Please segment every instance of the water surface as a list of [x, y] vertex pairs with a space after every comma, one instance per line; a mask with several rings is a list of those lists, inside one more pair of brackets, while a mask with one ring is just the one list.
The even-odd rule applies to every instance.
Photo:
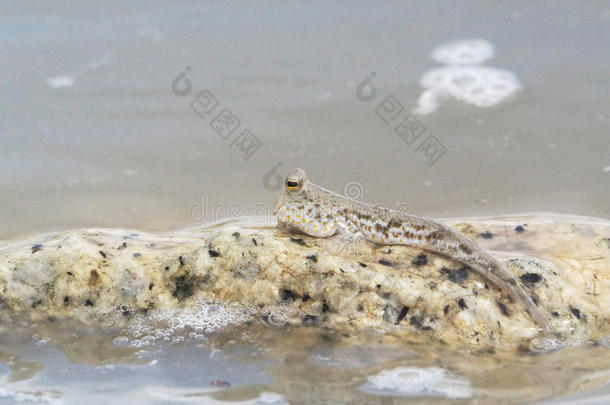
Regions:
[[[357, 197], [432, 217], [474, 216], [539, 210], [610, 218], [610, 52], [610, 8], [606, 2], [497, 3], [433, 1], [239, 2], [227, 1], [144, 2], [139, 1], [98, 3], [78, 1], [8, 2], [0, 3], [0, 153], [0, 238], [9, 239], [46, 231], [89, 226], [150, 230], [182, 228], [230, 214], [241, 214], [260, 202], [268, 210], [277, 194], [274, 166], [281, 175], [297, 165], [307, 170], [314, 181], [338, 192], [356, 189]], [[112, 327], [84, 328], [78, 325], [22, 326], [4, 322], [0, 343], [0, 403], [43, 401], [51, 403], [131, 403], [216, 402], [274, 403], [335, 402], [401, 403], [406, 397], [373, 389], [370, 378], [394, 369], [441, 369], [461, 384], [459, 391], [431, 386], [421, 401], [438, 404], [438, 393], [463, 393], [445, 402], [513, 403], [567, 395], [586, 395], [601, 403], [608, 403], [608, 348], [590, 345], [566, 349], [548, 356], [515, 355], [509, 358], [489, 354], [447, 352], [441, 347], [388, 346], [379, 336], [363, 337], [360, 351], [321, 331], [278, 329], [268, 325], [238, 326], [198, 340], [184, 333], [184, 340], [140, 348], [117, 346], [115, 338], [125, 332]], [[439, 66], [429, 56], [438, 45], [465, 38], [480, 38], [493, 44], [496, 56], [485, 64], [508, 70], [517, 76], [523, 89], [501, 105], [485, 109], [452, 102], [419, 119], [426, 132], [439, 140], [447, 151], [432, 165], [376, 114], [376, 106], [390, 94], [409, 112], [422, 90], [419, 80], [426, 71]], [[224, 140], [189, 104], [206, 88], [223, 109], [229, 109], [263, 144], [248, 160], [234, 141], [237, 134]], [[373, 72], [377, 98], [369, 103], [357, 98], [357, 86]], [[192, 90], [177, 96], [171, 82], [187, 68]]]

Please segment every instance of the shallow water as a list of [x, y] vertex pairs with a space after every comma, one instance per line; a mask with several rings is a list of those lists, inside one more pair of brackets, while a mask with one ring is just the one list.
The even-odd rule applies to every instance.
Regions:
[[[208, 2], [101, 4], [86, 2], [39, 2], [36, 7], [13, 1], [0, 5], [1, 60], [8, 61], [0, 66], [0, 148], [2, 155], [0, 177], [0, 239], [31, 232], [89, 226], [171, 229], [212, 218], [189, 208], [205, 199], [211, 204], [275, 202], [274, 176], [263, 187], [264, 176], [279, 162], [282, 174], [298, 165], [307, 170], [315, 181], [339, 192], [352, 180], [362, 184], [362, 199], [387, 204], [408, 203], [414, 212], [431, 217], [503, 214], [528, 211], [547, 211], [610, 217], [610, 108], [607, 43], [610, 39], [610, 10], [605, 2], [588, 2], [575, 8], [572, 2], [493, 5], [470, 2], [454, 8], [451, 2], [306, 2], [268, 2], [262, 3]], [[493, 44], [496, 56], [484, 64], [514, 72], [523, 88], [513, 99], [485, 110], [450, 101], [435, 113], [421, 117], [421, 124], [446, 147], [446, 153], [431, 167], [417, 145], [408, 145], [374, 111], [383, 98], [393, 94], [407, 111], [415, 107], [422, 88], [417, 84], [426, 71], [442, 66], [429, 57], [436, 47], [462, 38], [481, 38]], [[246, 161], [231, 139], [223, 140], [189, 105], [202, 89], [209, 89], [222, 108], [228, 108], [264, 145]], [[378, 98], [366, 104], [355, 95], [358, 85], [373, 71]], [[172, 80], [189, 65], [192, 92], [189, 96], [176, 96], [171, 89]], [[74, 84], [50, 81], [65, 76], [72, 78]]]
[[155, 328], [138, 335], [118, 327], [91, 328], [67, 323], [62, 325], [36, 324], [35, 331], [25, 327], [2, 332], [2, 386], [0, 404], [22, 398], [52, 403], [81, 403], [85, 395], [91, 403], [127, 403], [133, 401], [151, 403], [218, 403], [226, 401], [253, 403], [399, 403], [409, 398], [417, 398], [420, 403], [514, 403], [576, 393], [580, 396], [599, 396], [600, 404], [608, 393], [610, 349], [596, 345], [568, 348], [549, 355], [537, 356], [525, 353], [509, 355], [449, 351], [441, 345], [420, 346], [403, 342], [390, 342], [382, 336], [361, 336], [348, 344], [343, 336], [312, 328], [287, 328], [265, 322], [255, 321], [210, 333], [194, 333], [190, 325], [172, 333], [170, 342], [154, 338]]
[[[471, 216], [531, 211], [550, 211], [610, 218], [610, 85], [607, 69], [610, 64], [610, 9], [605, 2], [510, 4], [431, 2], [185, 2], [53, 2], [0, 4], [0, 94], [0, 199], [0, 238], [8, 239], [45, 231], [90, 226], [156, 230], [193, 226], [225, 216], [269, 212], [277, 194], [276, 175], [296, 166], [306, 168], [315, 182], [356, 197], [432, 217]], [[445, 401], [505, 403], [567, 395], [589, 395], [599, 403], [608, 403], [608, 348], [588, 346], [566, 349], [547, 356], [519, 355], [508, 359], [488, 354], [446, 353], [440, 348], [378, 346], [380, 337], [362, 337], [367, 350], [340, 346], [340, 338], [309, 330], [286, 330], [267, 325], [241, 326], [212, 334], [207, 341], [168, 342], [142, 353], [112, 343], [120, 329], [79, 330], [78, 324], [5, 330], [0, 333], [0, 402], [35, 401], [78, 403], [86, 396], [93, 403], [215, 401], [288, 402], [402, 402], [367, 379], [397, 368], [442, 368], [459, 393], [471, 393], [475, 399], [449, 399]], [[447, 150], [433, 165], [416, 146], [407, 144], [375, 112], [382, 99], [393, 94], [407, 112], [415, 107], [423, 89], [418, 83], [426, 72], [442, 66], [429, 57], [438, 46], [463, 38], [480, 38], [493, 44], [495, 56], [484, 65], [511, 71], [523, 88], [500, 105], [483, 109], [452, 100], [420, 119], [426, 135], [433, 134]], [[248, 160], [232, 138], [223, 139], [189, 105], [202, 89], [209, 89], [221, 108], [228, 108], [263, 144]], [[373, 72], [377, 99], [365, 103], [357, 95], [357, 87]], [[171, 83], [188, 66], [192, 91], [183, 97]], [[451, 392], [434, 385], [418, 396]], [[437, 403], [439, 396], [422, 400]]]

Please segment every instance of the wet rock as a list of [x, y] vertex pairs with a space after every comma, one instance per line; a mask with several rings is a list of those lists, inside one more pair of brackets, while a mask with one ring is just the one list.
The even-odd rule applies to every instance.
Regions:
[[[269, 325], [280, 327], [287, 325], [317, 327], [342, 334], [354, 335], [366, 330], [376, 330], [415, 342], [426, 343], [433, 339], [455, 346], [480, 346], [495, 350], [518, 350], [538, 334], [536, 327], [518, 302], [512, 302], [487, 279], [446, 257], [411, 247], [368, 248], [354, 256], [342, 256], [326, 250], [318, 239], [291, 235], [271, 229], [233, 226], [190, 235], [139, 234], [125, 242], [125, 231], [89, 229], [57, 233], [32, 242], [0, 245], [0, 310], [16, 312], [34, 319], [58, 319], [73, 318], [93, 324], [113, 313], [130, 319], [153, 308], [161, 310], [181, 311], [191, 308], [201, 300], [215, 300], [249, 306]], [[610, 251], [601, 242], [610, 232], [610, 224], [604, 221], [577, 223], [579, 219], [547, 221], [521, 217], [510, 219], [456, 221], [451, 225], [473, 239], [489, 231], [498, 241], [517, 239], [524, 252], [513, 257], [514, 245], [501, 258], [527, 288], [569, 343], [591, 341], [610, 334]], [[515, 233], [515, 227], [527, 222], [527, 232]], [[528, 252], [540, 252], [540, 258], [524, 256]]]

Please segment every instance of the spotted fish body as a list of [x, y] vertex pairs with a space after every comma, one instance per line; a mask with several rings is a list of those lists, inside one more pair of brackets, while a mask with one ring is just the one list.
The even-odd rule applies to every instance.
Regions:
[[275, 212], [279, 226], [304, 233], [311, 236], [323, 238], [358, 235], [370, 242], [382, 245], [402, 245], [413, 246], [447, 256], [473, 269], [521, 302], [534, 321], [546, 332], [554, 331], [547, 318], [536, 305], [514, 275], [496, 259], [470, 239], [447, 226], [419, 217], [392, 210], [380, 208], [345, 197], [309, 182], [303, 169], [296, 169], [286, 179], [286, 188], [280, 196]]

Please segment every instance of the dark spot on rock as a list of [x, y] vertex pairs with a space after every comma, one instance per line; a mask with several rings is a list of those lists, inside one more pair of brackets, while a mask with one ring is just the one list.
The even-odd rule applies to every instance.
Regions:
[[298, 238], [292, 238], [291, 236], [290, 241], [292, 242], [303, 246], [307, 246], [305, 242], [302, 239]]
[[142, 254], [135, 252], [137, 253], [133, 253], [133, 257], [137, 258], [142, 256], [140, 255]]
[[187, 277], [186, 275], [182, 275], [174, 278], [175, 288], [172, 295], [179, 300], [185, 299], [193, 295], [194, 293], [195, 280], [191, 277]]
[[570, 310], [573, 315], [578, 319], [582, 319], [581, 318], [580, 310], [574, 307], [570, 307]]
[[525, 231], [525, 228], [522, 226], [520, 225], [514, 228], [514, 229], [517, 233], [521, 233]]
[[255, 246], [258, 246], [258, 244], [255, 238], [252, 238], [252, 241]]
[[461, 251], [468, 255], [472, 254], [472, 250], [470, 246], [466, 244], [462, 243], [463, 244], [459, 244], [458, 247]]
[[390, 299], [391, 295], [391, 293], [387, 292], [382, 294], [382, 298], [386, 300]]
[[154, 286], [153, 282], [152, 284], [151, 282], [149, 285], [149, 290], [152, 290]]
[[208, 252], [211, 257], [219, 257], [220, 255], [221, 254], [217, 251], [212, 249], [209, 249]]
[[461, 283], [467, 279], [469, 274], [468, 272], [468, 268], [467, 267], [463, 267], [459, 269], [455, 270], [448, 269], [444, 267], [440, 269], [441, 273], [445, 274], [450, 281], [460, 284]]
[[239, 239], [240, 237], [240, 233], [238, 232], [234, 232], [232, 235], [234, 238]]
[[117, 249], [117, 250], [121, 250], [126, 248], [127, 247], [127, 243], [125, 242], [123, 242]]
[[421, 330], [426, 331], [433, 330], [433, 328], [431, 326], [427, 325], [425, 327], [424, 325], [421, 329]]
[[507, 306], [503, 303], [499, 301], [496, 301], [496, 303], [503, 315], [508, 317], [510, 316], [510, 312], [508, 310]]
[[381, 287], [380, 283], [379, 285], [378, 283], [376, 286], [377, 289], [380, 289]]
[[314, 262], [317, 262], [318, 260], [317, 256], [314, 254], [312, 255], [310, 255], [306, 257], [309, 261], [310, 260]]
[[364, 268], [368, 267], [367, 266], [367, 264], [360, 262], [359, 261], [359, 265]]
[[327, 301], [324, 301], [322, 307], [322, 312], [328, 312], [330, 308], [329, 307], [326, 302]]
[[512, 279], [508, 279], [507, 281], [509, 285], [510, 284], [514, 286], [518, 285], [517, 284], [516, 280], [511, 278]]
[[282, 297], [283, 300], [286, 301], [294, 301], [296, 297], [294, 293], [292, 291], [288, 290], [283, 290]]
[[32, 249], [32, 253], [35, 253], [41, 250], [42, 249], [42, 245], [40, 244], [37, 244], [33, 245], [31, 249]]
[[386, 266], [392, 266], [394, 265], [390, 262], [386, 260], [382, 259], [378, 261], [378, 263], [383, 265]]
[[302, 301], [305, 302], [306, 302], [311, 299], [310, 295], [307, 293], [306, 292], [303, 296]]
[[403, 306], [399, 314], [395, 323], [397, 326], [406, 316], [410, 308], [406, 306]]
[[435, 289], [437, 285], [436, 282], [432, 281], [430, 283], [429, 281], [428, 287], [431, 289]]
[[422, 327], [422, 323], [423, 319], [421, 316], [414, 316], [410, 317], [410, 325], [411, 325], [419, 329], [423, 328]]
[[460, 298], [460, 300], [458, 302], [459, 307], [462, 309], [466, 309], [468, 308], [463, 298]]
[[133, 312], [128, 308], [124, 306], [123, 305], [121, 309], [122, 311], [122, 315], [127, 318], [129, 318], [133, 316]]
[[425, 254], [421, 254], [417, 256], [412, 260], [412, 264], [416, 266], [423, 266], [427, 264], [427, 257]]
[[40, 299], [35, 300], [32, 304], [32, 308], [36, 308], [38, 305], [42, 304], [43, 301]]
[[99, 279], [99, 273], [95, 270], [91, 270], [90, 275], [88, 282], [89, 287], [90, 286], [94, 286], [98, 283]]
[[521, 274], [520, 278], [523, 283], [530, 284], [536, 283], [540, 282], [542, 278], [539, 274], [535, 273], [526, 273], [522, 275]]
[[70, 299], [69, 296], [64, 296], [63, 300], [64, 304], [68, 305], [66, 304], [68, 304]]
[[74, 275], [71, 271], [67, 271], [67, 274], [71, 276], [75, 276]]
[[443, 310], [444, 314], [447, 315], [449, 311], [450, 307], [449, 305], [446, 305]]
[[316, 316], [308, 314], [303, 317], [303, 325], [309, 326], [313, 326], [316, 324], [317, 318]]
[[360, 313], [361, 312], [365, 309], [364, 308], [362, 304], [358, 304], [357, 309]]
[[555, 311], [552, 311], [551, 314], [553, 317], [559, 317], [559, 313]]
[[92, 300], [88, 299], [85, 302], [85, 306], [94, 306], [94, 304]]
[[103, 258], [107, 258], [107, 257], [106, 253], [100, 250], [99, 252], [100, 254]]
[[485, 239], [491, 239], [493, 238], [493, 234], [491, 232], [487, 231], [486, 231], [482, 233], [481, 232], [480, 236]]

